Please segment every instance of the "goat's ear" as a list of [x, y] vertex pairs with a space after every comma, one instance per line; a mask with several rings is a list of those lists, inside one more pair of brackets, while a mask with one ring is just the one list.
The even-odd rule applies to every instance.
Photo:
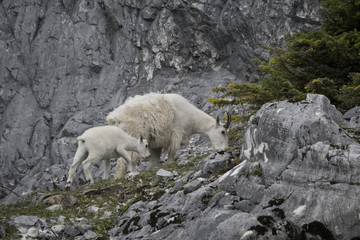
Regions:
[[143, 143], [143, 136], [141, 136], [140, 139], [140, 143]]
[[219, 116], [217, 116], [216, 121], [216, 126], [219, 126], [220, 125], [220, 121]]

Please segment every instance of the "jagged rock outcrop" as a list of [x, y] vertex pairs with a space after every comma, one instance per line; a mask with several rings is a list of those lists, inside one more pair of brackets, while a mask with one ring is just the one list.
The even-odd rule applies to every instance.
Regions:
[[256, 0], [245, 1], [213, 0], [189, 1], [185, 0], [123, 1], [95, 0], [36, 0], [22, 1], [2, 0], [0, 4], [0, 146], [0, 198], [3, 204], [19, 198], [11, 190], [19, 195], [37, 189], [55, 189], [63, 186], [67, 171], [76, 148], [70, 141], [88, 128], [105, 123], [104, 119], [107, 113], [122, 103], [126, 97], [152, 91], [175, 92], [182, 94], [199, 107], [208, 112], [214, 112], [213, 108], [206, 103], [212, 87], [226, 85], [231, 82], [254, 81], [256, 74], [253, 58], [267, 59], [269, 55], [260, 45], [281, 46], [284, 42], [284, 36], [294, 30], [305, 31], [319, 27], [319, 1], [307, 0], [268, 1]]
[[218, 178], [209, 178], [209, 172], [216, 176], [221, 166], [229, 166], [236, 158], [228, 153], [209, 156], [199, 164], [197, 170], [180, 179], [175, 186], [158, 200], [147, 202], [139, 202], [129, 207], [120, 219], [119, 224], [109, 232], [112, 237], [124, 239], [258, 239], [357, 239], [360, 235], [360, 225], [358, 213], [360, 208], [358, 196], [360, 192], [360, 144], [352, 139], [336, 122], [343, 120], [341, 115], [325, 96], [309, 94], [306, 100], [298, 102], [281, 101], [266, 104], [250, 119], [242, 147], [239, 164]]
[[342, 126], [345, 130], [346, 129], [350, 136], [359, 141], [360, 141], [360, 107], [355, 107], [346, 112], [343, 116], [343, 121], [341, 121]]

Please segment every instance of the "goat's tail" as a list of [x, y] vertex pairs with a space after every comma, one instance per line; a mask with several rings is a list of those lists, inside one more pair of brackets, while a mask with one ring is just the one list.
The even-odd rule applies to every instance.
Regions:
[[72, 143], [76, 143], [80, 142], [84, 143], [85, 142], [85, 138], [84, 138], [80, 136], [81, 137], [79, 137], [76, 139], [72, 140]]

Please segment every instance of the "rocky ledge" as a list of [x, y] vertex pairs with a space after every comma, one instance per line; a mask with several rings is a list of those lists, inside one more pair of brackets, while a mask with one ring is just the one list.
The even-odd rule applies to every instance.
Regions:
[[[343, 115], [334, 108], [325, 96], [309, 94], [306, 100], [297, 102], [282, 101], [265, 104], [257, 113], [250, 118], [240, 152], [234, 151], [215, 153], [207, 156], [191, 171], [176, 177], [177, 173], [168, 172], [161, 170], [157, 171], [159, 184], [164, 181], [163, 195], [158, 198], [137, 201], [120, 214], [115, 223], [103, 238], [118, 239], [237, 239], [245, 240], [260, 239], [360, 239], [360, 222], [359, 218], [360, 204], [358, 197], [360, 193], [360, 144], [354, 139], [358, 134], [360, 116], [356, 108]], [[54, 232], [59, 236], [70, 236], [77, 239], [99, 239], [98, 235], [92, 230], [97, 228], [90, 220], [82, 218], [68, 219], [66, 225], [62, 216], [45, 220], [34, 217], [19, 216], [12, 220], [28, 238], [33, 234], [48, 233], [47, 238], [55, 238]], [[96, 214], [99, 208], [95, 206], [89, 210]], [[166, 183], [174, 180], [172, 185]], [[188, 160], [182, 160], [182, 164]]]

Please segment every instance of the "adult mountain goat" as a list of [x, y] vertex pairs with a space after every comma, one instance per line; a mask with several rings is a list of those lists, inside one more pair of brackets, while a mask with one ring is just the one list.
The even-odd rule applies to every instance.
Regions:
[[148, 93], [150, 94], [140, 95], [127, 99], [125, 103], [107, 115], [106, 119], [108, 124], [118, 126], [132, 136], [137, 138], [141, 135], [148, 139], [149, 147], [149, 151], [151, 155], [149, 168], [156, 166], [159, 162], [161, 153], [163, 148], [167, 150], [168, 154], [168, 162], [173, 162], [176, 151], [183, 145], [188, 144], [189, 139], [192, 134], [205, 134], [211, 139], [212, 146], [215, 151], [223, 150], [228, 147], [227, 129], [229, 128], [231, 122], [231, 118], [229, 114], [225, 125], [221, 124], [219, 118], [215, 119], [197, 108], [180, 95], [174, 94], [170, 94]]
[[104, 170], [103, 179], [108, 179], [110, 175], [110, 158], [117, 158], [122, 157], [126, 160], [128, 169], [131, 173], [132, 169], [131, 158], [127, 151], [134, 151], [138, 153], [142, 159], [150, 156], [148, 149], [148, 142], [141, 137], [140, 140], [131, 137], [120, 128], [115, 126], [102, 126], [91, 128], [85, 131], [82, 135], [77, 138], [78, 146], [73, 162], [70, 167], [67, 182], [65, 188], [69, 190], [73, 181], [73, 176], [78, 166], [82, 164], [83, 169], [87, 182], [88, 180], [91, 184], [95, 183], [88, 168], [93, 164], [95, 164], [101, 160], [104, 160], [105, 169]]

